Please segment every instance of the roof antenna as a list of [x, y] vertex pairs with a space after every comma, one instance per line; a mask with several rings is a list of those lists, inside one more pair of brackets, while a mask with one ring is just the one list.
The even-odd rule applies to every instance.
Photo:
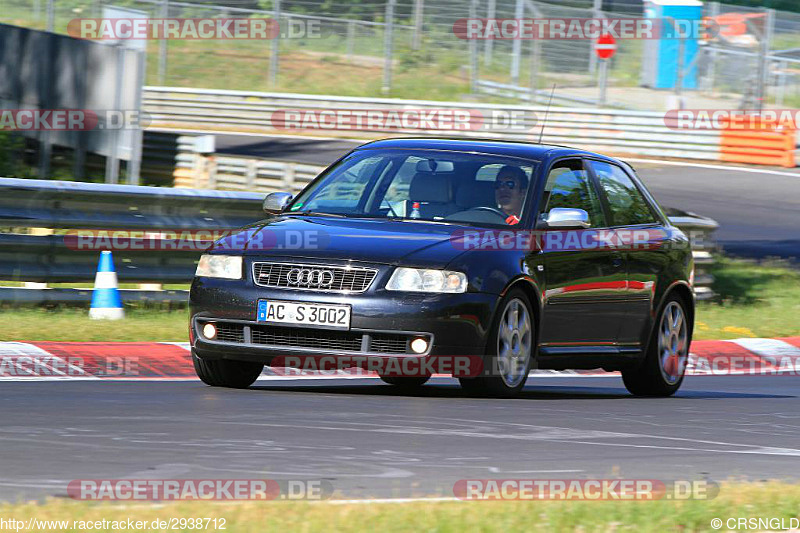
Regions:
[[551, 94], [545, 111], [544, 119], [543, 119], [539, 137], [538, 144], [542, 144], [542, 139], [549, 111], [552, 101], [554, 93], [556, 87], [556, 83], [554, 83], [551, 90]]

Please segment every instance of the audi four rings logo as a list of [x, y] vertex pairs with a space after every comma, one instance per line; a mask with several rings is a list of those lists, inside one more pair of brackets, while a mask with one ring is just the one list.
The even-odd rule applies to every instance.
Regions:
[[328, 270], [305, 269], [293, 268], [287, 274], [287, 279], [290, 284], [295, 285], [303, 285], [311, 287], [328, 287], [334, 282], [334, 275], [332, 271]]

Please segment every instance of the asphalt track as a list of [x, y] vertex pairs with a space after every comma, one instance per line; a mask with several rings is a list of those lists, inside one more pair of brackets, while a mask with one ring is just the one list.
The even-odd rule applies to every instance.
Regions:
[[[787, 169], [779, 169], [785, 173], [772, 173], [768, 168], [760, 172], [744, 172], [733, 169], [702, 168], [694, 166], [662, 165], [636, 162], [633, 166], [661, 205], [693, 212], [715, 219], [721, 225], [715, 236], [727, 253], [744, 257], [761, 258], [769, 256], [800, 259], [800, 171], [793, 171], [798, 175], [785, 175]], [[217, 135], [217, 150], [222, 153], [322, 165], [327, 165], [362, 142], [349, 140], [331, 140], [297, 137], [268, 137], [233, 135]]]
[[451, 378], [436, 378], [417, 393], [402, 393], [375, 380], [258, 381], [250, 390], [214, 389], [197, 382], [32, 381], [0, 383], [2, 467], [0, 471], [0, 500], [14, 500], [66, 495], [67, 482], [77, 479], [277, 479], [328, 480], [340, 498], [453, 497], [453, 484], [460, 479], [561, 479], [618, 477], [668, 480], [689, 479], [797, 479], [800, 475], [800, 406], [796, 377], [764, 376], [689, 376], [675, 398], [645, 399], [630, 397], [618, 377], [532, 377], [521, 397], [510, 401], [466, 397]]

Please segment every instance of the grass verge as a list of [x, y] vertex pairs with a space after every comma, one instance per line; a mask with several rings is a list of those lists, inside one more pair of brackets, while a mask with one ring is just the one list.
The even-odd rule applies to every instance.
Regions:
[[728, 518], [740, 517], [784, 520], [785, 525], [798, 517], [800, 506], [800, 485], [772, 482], [755, 484], [723, 484], [719, 495], [713, 500], [669, 501], [608, 501], [432, 502], [349, 504], [298, 502], [255, 502], [233, 503], [183, 502], [155, 506], [126, 503], [121, 505], [54, 500], [41, 504], [30, 503], [0, 505], [0, 515], [7, 519], [68, 520], [69, 526], [58, 531], [78, 531], [76, 521], [124, 521], [128, 519], [146, 521], [201, 517], [225, 520], [225, 531], [232, 532], [335, 531], [354, 532], [367, 530], [392, 532], [417, 531], [453, 532], [472, 531], [520, 531], [532, 529], [546, 531], [629, 531], [633, 532], [688, 531], [717, 531], [711, 524], [712, 519], [719, 518], [724, 525]]
[[[777, 337], [800, 336], [800, 272], [779, 263], [761, 264], [721, 259], [714, 271], [715, 281], [714, 290], [720, 296], [715, 302], [698, 302], [695, 340], [724, 339], [747, 337]], [[125, 320], [115, 322], [90, 320], [86, 309], [67, 308], [45, 309], [2, 309], [6, 325], [0, 332], [0, 341], [148, 341], [187, 341], [188, 311], [153, 308], [134, 308], [128, 310]]]

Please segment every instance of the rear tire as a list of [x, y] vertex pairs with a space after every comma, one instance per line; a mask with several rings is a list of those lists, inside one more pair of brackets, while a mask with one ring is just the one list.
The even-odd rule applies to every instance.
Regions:
[[524, 387], [531, 365], [536, 342], [535, 331], [535, 320], [529, 299], [521, 289], [513, 289], [503, 298], [498, 307], [498, 312], [493, 324], [483, 361], [483, 375], [473, 378], [459, 378], [461, 386], [468, 394], [507, 398], [517, 395]]
[[430, 378], [430, 376], [379, 376], [385, 383], [404, 389], [414, 389], [423, 386]]
[[628, 391], [637, 396], [652, 397], [667, 397], [672, 395], [681, 387], [688, 358], [690, 339], [690, 326], [685, 302], [678, 294], [672, 294], [668, 298], [657, 318], [648, 347], [648, 351], [642, 364], [638, 368], [621, 371], [623, 382]]
[[196, 374], [204, 383], [210, 386], [233, 388], [241, 389], [246, 388], [253, 384], [262, 372], [264, 365], [260, 363], [226, 360], [222, 359], [218, 360], [204, 360], [200, 358], [192, 350], [192, 358]]

